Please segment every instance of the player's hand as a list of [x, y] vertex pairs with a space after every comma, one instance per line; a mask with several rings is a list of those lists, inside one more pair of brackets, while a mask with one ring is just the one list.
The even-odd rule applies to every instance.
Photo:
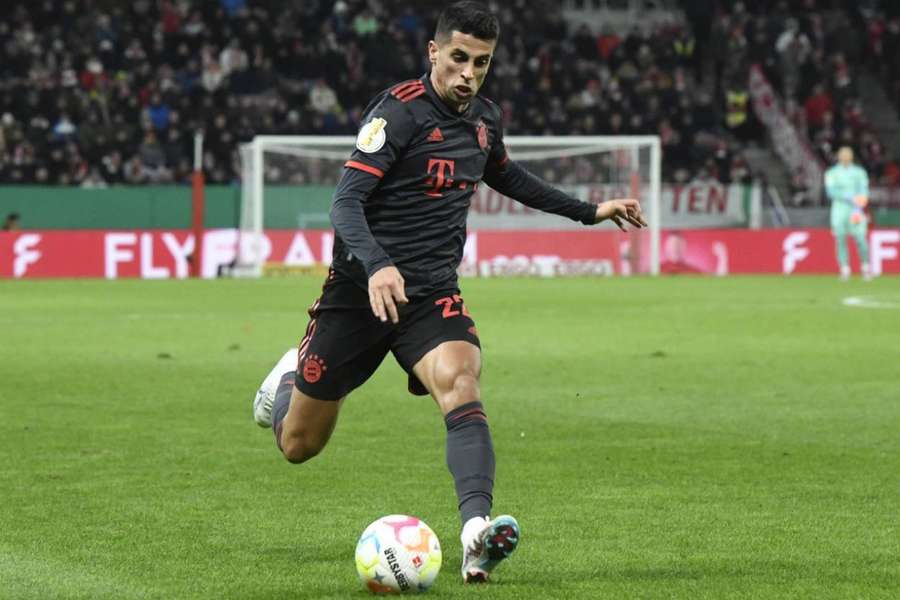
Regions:
[[623, 223], [627, 222], [638, 228], [646, 227], [648, 224], [642, 214], [640, 204], [637, 199], [615, 199], [600, 203], [597, 207], [595, 223], [599, 223], [608, 219], [612, 221], [623, 231], [628, 231]]
[[397, 268], [393, 266], [386, 266], [377, 271], [368, 279], [368, 293], [373, 314], [383, 322], [387, 322], [388, 316], [393, 324], [399, 323], [398, 304], [403, 305], [408, 303], [404, 287], [404, 280]]
[[850, 217], [850, 220], [851, 224], [857, 225], [863, 221], [863, 214], [860, 212], [853, 212]]
[[868, 203], [868, 198], [863, 195], [858, 195], [853, 198], [854, 204], [859, 207], [862, 208], [866, 207]]

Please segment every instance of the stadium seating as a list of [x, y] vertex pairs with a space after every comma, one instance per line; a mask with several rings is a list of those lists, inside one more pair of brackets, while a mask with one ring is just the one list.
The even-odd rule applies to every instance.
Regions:
[[[95, 2], [18, 2], [0, 25], [0, 182], [101, 186], [189, 181], [194, 130], [206, 130], [204, 164], [208, 182], [228, 184], [240, 176], [236, 146], [258, 134], [352, 134], [369, 97], [392, 83], [425, 72], [425, 45], [433, 28], [436, 3], [378, 2], [379, 13], [363, 1], [264, 2], [260, 0]], [[664, 148], [664, 179], [677, 182], [695, 179], [744, 180], [751, 177], [740, 148], [764, 140], [748, 103], [745, 77], [750, 64], [759, 61], [826, 162], [838, 143], [856, 144], [866, 166], [878, 174], [890, 171], [879, 141], [862, 116], [854, 86], [854, 70], [860, 45], [838, 10], [818, 10], [814, 1], [797, 4], [793, 13], [786, 3], [728, 3], [699, 41], [683, 23], [665, 23], [623, 31], [567, 26], [557, 3], [515, 1], [500, 7], [502, 35], [484, 94], [502, 101], [507, 135], [660, 134]], [[890, 23], [885, 29], [885, 45], [892, 41]]]

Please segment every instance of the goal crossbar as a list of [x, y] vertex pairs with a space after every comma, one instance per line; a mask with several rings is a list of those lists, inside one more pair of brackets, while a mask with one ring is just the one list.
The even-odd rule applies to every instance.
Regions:
[[[660, 259], [660, 224], [658, 220], [661, 213], [661, 145], [659, 136], [506, 136], [504, 140], [514, 159], [523, 161], [565, 157], [573, 157], [609, 151], [633, 151], [635, 157], [641, 148], [649, 148], [649, 159], [646, 195], [642, 194], [647, 200], [646, 213], [651, 221], [649, 234], [650, 274], [658, 276]], [[356, 140], [355, 136], [277, 135], [259, 135], [248, 144], [244, 144], [241, 151], [244, 168], [242, 219], [254, 224], [253, 229], [261, 233], [263, 220], [263, 197], [265, 182], [263, 165], [264, 153], [270, 152], [302, 158], [341, 160], [349, 158], [349, 150], [353, 148]], [[256, 200], [245, 206], [251, 195]]]

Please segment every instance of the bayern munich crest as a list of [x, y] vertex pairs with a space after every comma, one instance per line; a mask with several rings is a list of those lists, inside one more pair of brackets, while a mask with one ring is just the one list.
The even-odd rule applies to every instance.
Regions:
[[483, 121], [479, 120], [477, 127], [477, 137], [479, 145], [482, 151], [486, 151], [488, 146], [488, 141], [487, 128]]

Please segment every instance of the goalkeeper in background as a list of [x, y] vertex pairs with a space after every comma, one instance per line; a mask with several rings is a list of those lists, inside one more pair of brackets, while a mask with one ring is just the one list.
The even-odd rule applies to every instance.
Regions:
[[851, 235], [855, 240], [860, 259], [860, 271], [865, 281], [871, 280], [868, 243], [866, 239], [867, 229], [867, 220], [864, 209], [868, 202], [868, 178], [864, 169], [853, 163], [854, 154], [851, 148], [843, 145], [838, 152], [838, 163], [825, 173], [825, 183], [826, 193], [831, 203], [830, 219], [832, 232], [835, 238], [841, 280], [847, 280], [851, 273], [847, 244], [847, 234]]

